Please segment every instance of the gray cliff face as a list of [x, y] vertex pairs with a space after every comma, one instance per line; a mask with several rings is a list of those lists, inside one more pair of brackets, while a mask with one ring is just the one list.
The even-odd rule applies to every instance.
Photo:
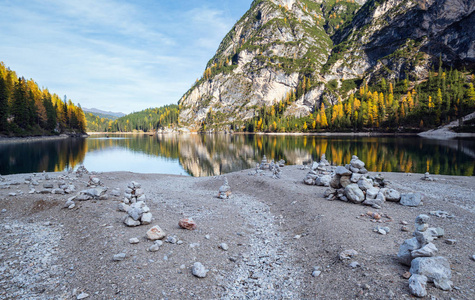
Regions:
[[471, 0], [430, 0], [424, 1], [394, 0], [384, 1], [370, 1], [363, 6], [350, 25], [332, 37], [336, 45], [331, 55], [337, 60], [328, 64], [329, 72], [324, 76], [328, 79], [345, 79], [359, 77], [365, 77], [369, 80], [374, 80], [380, 76], [399, 79], [407, 77], [411, 79], [425, 78], [432, 62], [438, 61], [440, 55], [445, 64], [457, 67], [466, 67], [473, 68], [475, 60], [474, 49], [474, 31], [467, 28], [474, 28], [474, 18], [475, 2]]
[[203, 120], [215, 124], [227, 124], [252, 118], [260, 107], [278, 102], [297, 89], [306, 78], [312, 83], [286, 111], [286, 115], [303, 116], [308, 115], [324, 100], [332, 104], [336, 102], [340, 93], [337, 89], [327, 89], [332, 80], [339, 88], [343, 80], [364, 79], [377, 82], [381, 76], [396, 79], [409, 78], [413, 80], [427, 77], [428, 70], [441, 58], [447, 66], [475, 68], [475, 0], [361, 0], [353, 3], [318, 0], [257, 0], [222, 41], [214, 57], [210, 60], [203, 76], [180, 100], [180, 123], [191, 128], [198, 128]]

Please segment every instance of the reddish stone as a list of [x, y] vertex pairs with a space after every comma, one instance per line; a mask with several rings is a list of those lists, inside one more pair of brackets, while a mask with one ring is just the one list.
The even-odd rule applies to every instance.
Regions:
[[184, 229], [193, 230], [197, 228], [197, 226], [194, 220], [187, 218], [180, 220], [178, 225], [182, 228]]

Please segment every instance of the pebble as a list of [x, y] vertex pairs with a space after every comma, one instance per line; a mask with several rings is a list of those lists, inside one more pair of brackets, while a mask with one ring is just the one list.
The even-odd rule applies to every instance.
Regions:
[[339, 256], [340, 260], [350, 259], [351, 258], [357, 255], [358, 255], [358, 253], [357, 251], [353, 249], [348, 249], [350, 250], [345, 250], [340, 253]]
[[163, 239], [166, 235], [164, 231], [157, 225], [156, 225], [152, 227], [147, 231], [147, 238], [150, 240], [158, 240]]
[[76, 299], [81, 300], [79, 299], [84, 299], [90, 296], [89, 295], [89, 294], [83, 292], [79, 294], [76, 298]]
[[179, 226], [184, 229], [191, 230], [193, 230], [197, 228], [196, 222], [190, 218], [184, 218], [186, 219], [181, 219], [179, 222]]
[[222, 243], [219, 245], [219, 249], [220, 248], [225, 251], [228, 251], [229, 248], [227, 244], [226, 243]]
[[2, 213], [6, 213], [8, 211], [6, 209], [2, 209], [1, 211]]
[[125, 253], [118, 253], [120, 254], [115, 254], [113, 257], [113, 261], [121, 261], [125, 259], [126, 255]]
[[150, 246], [148, 250], [150, 251], [148, 252], [157, 252], [159, 250], [160, 246], [158, 244], [154, 243], [154, 244]]
[[130, 244], [138, 244], [139, 243], [139, 239], [135, 237], [134, 238], [130, 238], [129, 241]]
[[205, 234], [205, 239], [209, 240], [210, 239], [210, 235], [208, 233], [206, 236]]
[[207, 273], [209, 270], [206, 269], [203, 264], [199, 262], [195, 262], [193, 265], [192, 270], [192, 274], [197, 277], [199, 278], [203, 278], [206, 277]]
[[474, 260], [475, 262], [475, 255], [472, 255], [472, 260]]
[[444, 241], [446, 242], [445, 243], [449, 245], [455, 245], [457, 241], [454, 239], [448, 239]]
[[359, 267], [361, 265], [357, 262], [355, 261], [351, 263], [350, 262], [349, 266], [354, 269], [355, 268]]

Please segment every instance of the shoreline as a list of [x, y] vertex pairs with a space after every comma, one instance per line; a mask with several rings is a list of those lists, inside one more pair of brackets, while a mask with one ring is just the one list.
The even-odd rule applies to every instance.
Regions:
[[[475, 213], [472, 187], [475, 183], [475, 177], [432, 175], [435, 181], [422, 181], [422, 174], [381, 173], [393, 188], [402, 193], [422, 193], [424, 205], [407, 207], [395, 202], [385, 202], [380, 209], [336, 200], [328, 201], [324, 196], [326, 187], [304, 185], [303, 180], [310, 169], [301, 169], [297, 164], [282, 167], [282, 177], [275, 180], [269, 170], [257, 174], [251, 169], [225, 174], [233, 195], [228, 200], [216, 197], [225, 176], [193, 177], [174, 175], [121, 172], [102, 172], [78, 176], [76, 172], [53, 172], [4, 176], [6, 183], [11, 182], [11, 188], [0, 189], [0, 239], [8, 242], [1, 244], [0, 275], [8, 274], [0, 284], [6, 298], [57, 298], [72, 299], [83, 293], [102, 299], [154, 298], [158, 295], [165, 295], [171, 299], [187, 299], [191, 290], [195, 299], [279, 299], [285, 297], [291, 299], [353, 299], [368, 292], [368, 299], [404, 299], [410, 297], [407, 280], [401, 276], [409, 270], [395, 259], [401, 243], [412, 237], [414, 219], [422, 213], [430, 216], [429, 226], [442, 228], [445, 232], [443, 237], [433, 242], [437, 247], [440, 255], [448, 258], [452, 268], [452, 280], [458, 288], [446, 293], [430, 285], [426, 286], [430, 295], [442, 300], [449, 296], [459, 299], [473, 299], [472, 258], [475, 253], [475, 246], [470, 238], [475, 225], [472, 221]], [[151, 224], [127, 228], [123, 222], [126, 212], [118, 210], [131, 181], [139, 183], [148, 208], [153, 217]], [[100, 180], [99, 191], [106, 189], [106, 197], [93, 200], [75, 200], [75, 206], [64, 208], [69, 198], [81, 191], [95, 189], [87, 184], [89, 175]], [[152, 251], [155, 242], [146, 239], [146, 232], [156, 224], [165, 232], [166, 238]], [[73, 194], [43, 193], [46, 185], [55, 187], [64, 182], [76, 188]], [[192, 267], [198, 261], [207, 269], [206, 279], [192, 276]], [[198, 227], [194, 230], [181, 229], [177, 224], [182, 218], [192, 218]], [[353, 248], [358, 254], [350, 260], [338, 260], [339, 253]], [[391, 228], [386, 236], [375, 232], [377, 225]], [[432, 211], [445, 211], [454, 218], [432, 216]], [[368, 216], [368, 211], [377, 212], [381, 218], [380, 224]], [[39, 183], [32, 194], [28, 182], [33, 179]], [[457, 240], [456, 244], [443, 242], [448, 239]], [[38, 266], [43, 269], [40, 278], [37, 272]], [[121, 261], [113, 259], [123, 253]], [[316, 267], [321, 272], [313, 276]], [[407, 223], [408, 230], [400, 229]], [[20, 259], [17, 253], [25, 253]]]
[[81, 135], [77, 135], [59, 134], [61, 135], [53, 136], [38, 136], [16, 137], [0, 137], [0, 144], [5, 143], [19, 143], [24, 142], [41, 141], [56, 140], [60, 140], [70, 138], [75, 138], [79, 137], [83, 138], [89, 136], [86, 134]]

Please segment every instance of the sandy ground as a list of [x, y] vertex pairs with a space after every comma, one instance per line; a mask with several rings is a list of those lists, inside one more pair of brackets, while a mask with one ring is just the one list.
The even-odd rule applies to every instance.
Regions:
[[[437, 180], [432, 182], [422, 181], [420, 174], [382, 173], [393, 187], [402, 192], [418, 191], [424, 194], [424, 204], [414, 209], [387, 201], [378, 213], [392, 217], [383, 219], [392, 231], [385, 236], [372, 231], [378, 224], [361, 215], [375, 209], [339, 201], [328, 201], [323, 198], [324, 187], [304, 185], [302, 181], [308, 171], [295, 166], [285, 166], [280, 180], [271, 178], [270, 174], [250, 175], [251, 169], [226, 175], [233, 192], [231, 199], [217, 199], [217, 192], [223, 181], [222, 176], [197, 178], [178, 176], [121, 172], [101, 173], [97, 175], [108, 189], [120, 188], [122, 193], [132, 179], [142, 184], [154, 219], [152, 224], [129, 228], [121, 222], [125, 214], [116, 209], [123, 197], [78, 202], [75, 209], [63, 209], [63, 203], [72, 195], [28, 194], [29, 186], [23, 182], [30, 174], [9, 175], [1, 182], [0, 199], [0, 299], [73, 299], [88, 294], [87, 299], [396, 299], [411, 299], [407, 280], [401, 275], [409, 269], [396, 261], [396, 254], [401, 243], [412, 236], [414, 218], [419, 214], [437, 210], [448, 211], [454, 218], [431, 217], [430, 226], [444, 228], [445, 236], [435, 242], [440, 254], [450, 260], [455, 288], [447, 293], [428, 284], [428, 294], [436, 299], [475, 299], [475, 262], [471, 259], [475, 252], [475, 177], [434, 176]], [[158, 225], [183, 244], [164, 243], [158, 252], [146, 251], [153, 243], [146, 239], [146, 231], [153, 225]], [[74, 184], [79, 191], [85, 189], [88, 175], [78, 178], [73, 174], [48, 172], [51, 179], [46, 181], [44, 173], [33, 176], [39, 182], [38, 191], [45, 182], [56, 184], [62, 180]], [[201, 262], [209, 271], [206, 278], [197, 278], [190, 273], [193, 262]], [[192, 217], [199, 227], [193, 231], [180, 229], [177, 222], [184, 217]], [[350, 261], [339, 261], [338, 254], [345, 249], [355, 249], [359, 254]], [[111, 260], [116, 253], [127, 253], [124, 261]], [[410, 232], [401, 231], [401, 220], [409, 223]], [[313, 278], [312, 271], [318, 265], [323, 273]], [[129, 244], [129, 238], [139, 237], [139, 244]], [[457, 239], [456, 245], [447, 245], [445, 239]], [[230, 247], [225, 251], [217, 247], [224, 242]], [[348, 265], [355, 260], [361, 265], [355, 269]], [[6, 188], [7, 183], [20, 183]]]

